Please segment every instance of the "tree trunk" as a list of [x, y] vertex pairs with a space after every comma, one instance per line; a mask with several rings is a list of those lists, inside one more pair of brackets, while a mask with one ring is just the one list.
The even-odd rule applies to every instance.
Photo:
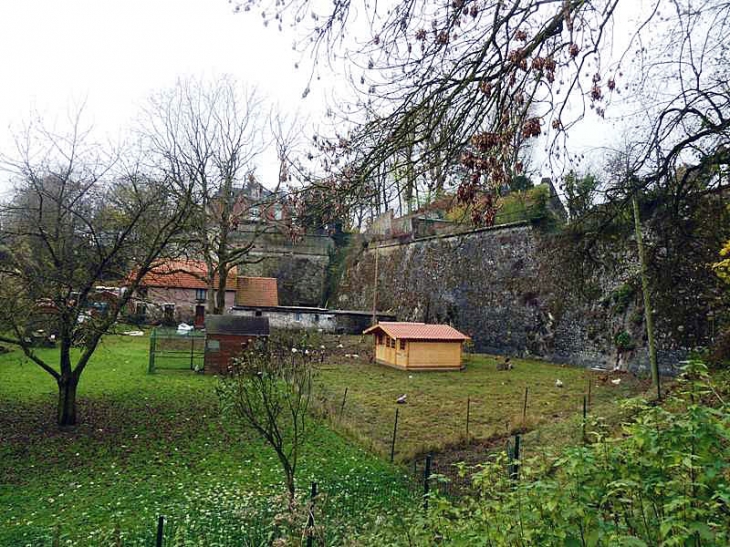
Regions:
[[214, 313], [219, 314], [225, 314], [226, 310], [225, 309], [226, 303], [225, 301], [227, 288], [226, 283], [227, 279], [221, 274], [219, 277], [219, 284], [216, 292], [215, 311]]
[[60, 376], [57, 381], [59, 390], [58, 409], [57, 421], [59, 426], [63, 427], [76, 425], [77, 421], [76, 406], [76, 397], [78, 382], [78, 378], [73, 374]]
[[638, 252], [640, 264], [640, 273], [644, 306], [650, 364], [652, 379], [657, 391], [657, 398], [661, 400], [661, 393], [660, 380], [655, 343], [653, 317], [649, 289], [645, 251], [643, 241], [638, 200], [635, 194], [632, 199], [633, 212], [635, 224], [635, 233], [637, 241]]

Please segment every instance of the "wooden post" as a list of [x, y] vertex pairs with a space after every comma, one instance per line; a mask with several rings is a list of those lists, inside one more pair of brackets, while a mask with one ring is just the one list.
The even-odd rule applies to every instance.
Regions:
[[313, 543], [313, 538], [314, 534], [313, 530], [314, 526], [314, 513], [313, 515], [315, 501], [317, 494], [317, 482], [312, 482], [311, 486], [310, 505], [308, 511], [309, 512], [306, 533], [307, 537], [307, 541], [306, 543], [307, 547], [312, 547]]
[[342, 418], [344, 411], [345, 404], [348, 391], [348, 387], [346, 387], [344, 393], [341, 405], [340, 414], [340, 418]]
[[427, 511], [428, 510], [429, 490], [429, 480], [431, 473], [432, 455], [428, 454], [426, 457], [424, 471], [424, 510]]
[[528, 387], [525, 387], [524, 397], [522, 418], [523, 426], [525, 425], [528, 396]]
[[467, 442], [469, 439], [469, 433], [470, 413], [470, 399], [468, 396], [467, 402], [466, 423], [466, 434]]
[[395, 416], [393, 432], [392, 441], [391, 447], [390, 462], [393, 463], [394, 459], [395, 446], [396, 442], [397, 427], [398, 423], [399, 409], [397, 406]]
[[156, 547], [162, 547], [163, 545], [164, 518], [161, 514], [158, 518], [156, 538]]

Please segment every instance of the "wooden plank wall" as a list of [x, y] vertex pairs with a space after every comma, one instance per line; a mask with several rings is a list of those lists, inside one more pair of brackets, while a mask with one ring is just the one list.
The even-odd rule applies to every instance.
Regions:
[[408, 368], [421, 368], [425, 369], [434, 368], [460, 368], [461, 364], [461, 352], [462, 344], [454, 342], [439, 342], [417, 341], [410, 341], [408, 344], [409, 353]]

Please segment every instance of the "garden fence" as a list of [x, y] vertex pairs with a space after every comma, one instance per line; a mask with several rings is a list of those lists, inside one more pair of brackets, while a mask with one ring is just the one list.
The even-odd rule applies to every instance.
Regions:
[[194, 330], [183, 333], [171, 328], [162, 328], [158, 327], [153, 329], [150, 335], [149, 358], [148, 373], [154, 373], [159, 370], [187, 370], [202, 371], [204, 366], [205, 344], [205, 332]]
[[[322, 535], [342, 523], [349, 524], [362, 517], [363, 513], [391, 515], [395, 512], [411, 513], [428, 510], [429, 500], [436, 495], [455, 499], [470, 491], [469, 478], [444, 481], [443, 470], [431, 455], [426, 455], [413, 465], [413, 474], [404, 474], [403, 479], [390, 482], [363, 483], [357, 486], [345, 486], [337, 481], [313, 482], [310, 489], [301, 484], [300, 491], [307, 493], [301, 502], [306, 508], [302, 518], [301, 527], [307, 546], [329, 544]], [[159, 515], [155, 521], [147, 524], [141, 523], [136, 531], [122, 530], [117, 526], [106, 534], [100, 534], [99, 539], [105, 545], [116, 547], [167, 547], [204, 541], [217, 545], [269, 545], [277, 511], [262, 505], [261, 509], [241, 521], [241, 515], [220, 516], [206, 522], [207, 527], [190, 527], [188, 517]], [[62, 547], [71, 541], [68, 531], [56, 526], [44, 537], [38, 537], [33, 546]], [[519, 470], [516, 460], [505, 466], [505, 473], [513, 473], [516, 480]]]

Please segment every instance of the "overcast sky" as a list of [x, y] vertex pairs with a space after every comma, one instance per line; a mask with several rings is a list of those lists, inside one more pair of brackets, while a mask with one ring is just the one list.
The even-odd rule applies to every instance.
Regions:
[[[140, 106], [152, 92], [171, 87], [180, 76], [212, 77], [230, 73], [240, 82], [257, 86], [260, 94], [286, 114], [293, 115], [299, 112], [301, 119], [315, 120], [323, 115], [326, 84], [317, 85], [306, 99], [302, 97], [310, 72], [298, 53], [292, 50], [293, 37], [263, 26], [261, 18], [250, 14], [234, 14], [231, 4], [222, 0], [0, 0], [0, 148], [7, 153], [13, 146], [10, 130], [19, 128], [37, 110], [45, 120], [62, 122], [68, 112], [85, 102], [86, 118], [99, 133], [115, 136], [137, 115]], [[271, 152], [260, 159], [257, 172], [268, 185], [275, 185], [278, 169], [275, 154]], [[293, 69], [296, 62], [303, 64], [299, 70]]]
[[[251, 13], [235, 14], [227, 0], [0, 0], [0, 151], [12, 152], [12, 129], [18, 130], [36, 111], [48, 122], [61, 121], [80, 104], [85, 103], [86, 122], [92, 122], [99, 135], [108, 134], [113, 138], [129, 126], [149, 94], [171, 87], [180, 76], [213, 77], [230, 73], [240, 82], [259, 87], [260, 94], [289, 117], [297, 114], [312, 125], [322, 119], [333, 85], [343, 89], [342, 77], [330, 74], [315, 84], [306, 99], [301, 98], [310, 74], [311, 65], [292, 49], [293, 34], [263, 27], [261, 16]], [[587, 122], [571, 132], [570, 140], [579, 147], [606, 145], [610, 124], [598, 122], [595, 114], [589, 111]], [[258, 177], [268, 186], [275, 186], [278, 168], [273, 150], [261, 157], [257, 169]], [[538, 145], [533, 163], [537, 176], [551, 174]], [[7, 176], [0, 176], [0, 191], [7, 188]], [[636, 11], [630, 2], [626, 9]]]

